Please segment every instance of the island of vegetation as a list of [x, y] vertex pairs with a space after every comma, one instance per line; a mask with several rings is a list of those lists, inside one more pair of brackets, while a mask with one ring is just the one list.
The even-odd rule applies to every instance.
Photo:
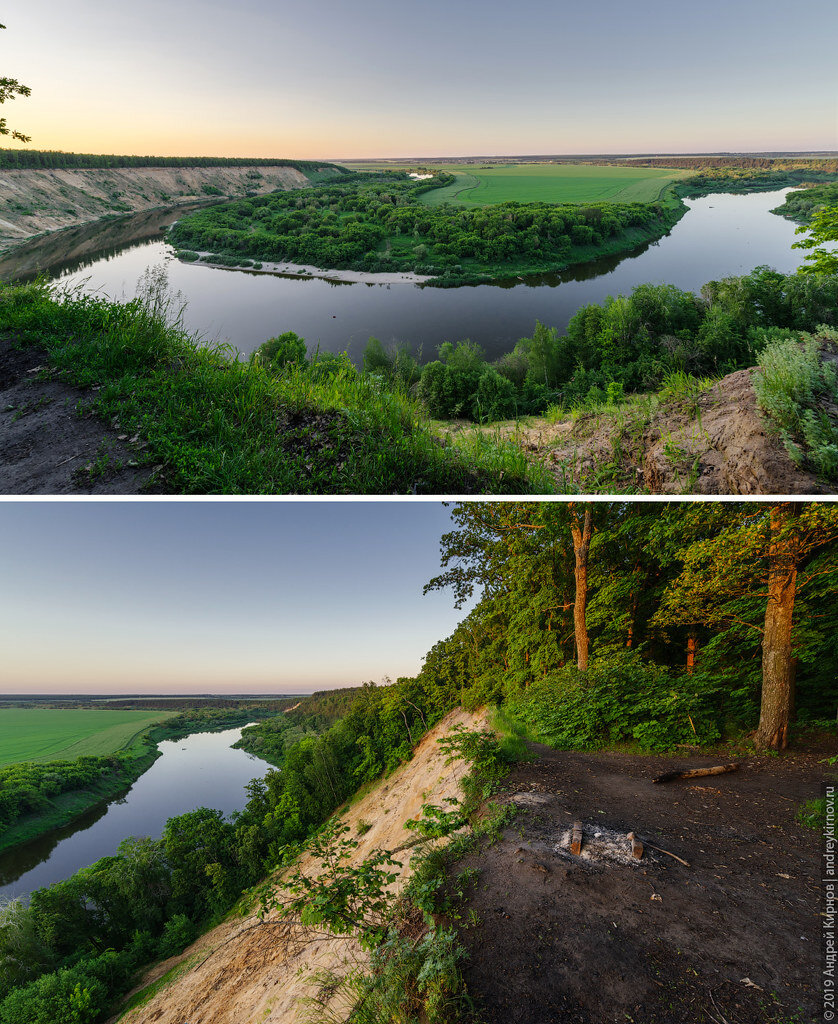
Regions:
[[[742, 1024], [779, 1024], [812, 1016], [814, 945], [795, 944], [794, 959], [777, 953], [811, 921], [807, 866], [818, 862], [817, 830], [826, 810], [817, 785], [835, 758], [838, 507], [828, 503], [488, 503], [459, 503], [441, 546], [441, 570], [426, 584], [473, 606], [452, 635], [432, 646], [417, 677], [309, 698], [245, 731], [242, 744], [279, 767], [250, 785], [247, 806], [231, 819], [206, 807], [169, 819], [160, 838], [126, 838], [117, 852], [3, 910], [0, 916], [0, 1023], [5, 1024], [96, 1024], [119, 1012], [126, 1019], [194, 1019], [207, 998], [264, 1000], [278, 995], [264, 980], [311, 964], [294, 958], [308, 926], [355, 941], [368, 953], [349, 975], [330, 974], [327, 988], [376, 1022], [425, 1019], [431, 1024], [475, 1022], [482, 1005], [501, 1011], [505, 994], [490, 980], [496, 956], [510, 957], [506, 925], [520, 929], [523, 955], [561, 964], [567, 940], [626, 953], [596, 922], [616, 920], [607, 892], [605, 916], [579, 875], [561, 888], [576, 862], [547, 849], [577, 815], [585, 819], [585, 842], [625, 832], [642, 817], [655, 832], [631, 926], [634, 981], [613, 993], [632, 1014], [641, 1002], [646, 1020], [694, 1019], [696, 1006], [735, 1005]], [[650, 779], [695, 763], [740, 766], [729, 793], [723, 780], [664, 794]], [[749, 938], [732, 951], [725, 935], [709, 945], [705, 921], [723, 905], [728, 927]], [[162, 973], [154, 968], [125, 1005], [119, 1003], [149, 963], [181, 954], [202, 931], [219, 927]], [[579, 924], [545, 935], [545, 890]], [[398, 767], [424, 759], [423, 806]], [[532, 972], [516, 968], [502, 974], [506, 994], [532, 986]], [[564, 997], [580, 1008], [596, 1000], [598, 984], [577, 992], [562, 975]], [[680, 951], [661, 976], [660, 933]], [[782, 924], [764, 886], [781, 885], [786, 907]], [[733, 956], [736, 975], [722, 995], [718, 969]], [[774, 915], [774, 927], [753, 928], [756, 905]], [[740, 980], [756, 961], [760, 988], [742, 989]], [[386, 849], [364, 838], [385, 834], [389, 810], [395, 820]], [[392, 887], [412, 852], [412, 881]], [[515, 772], [499, 803], [493, 803], [511, 766]], [[534, 999], [554, 998], [540, 982]], [[316, 1021], [333, 1019], [315, 1002]], [[773, 963], [781, 964], [783, 985], [776, 985]], [[649, 885], [665, 906], [650, 906]], [[441, 754], [458, 761], [453, 777]], [[462, 779], [462, 789], [451, 791], [447, 778]], [[596, 886], [621, 876], [596, 874]]]
[[559, 269], [605, 255], [625, 252], [664, 234], [687, 209], [680, 203], [500, 203], [473, 208], [456, 208], [451, 205], [432, 206], [421, 201], [422, 195], [452, 183], [452, 176], [441, 172], [428, 181], [414, 181], [404, 172], [348, 174], [345, 181], [336, 180], [307, 190], [304, 197], [281, 193], [228, 204], [187, 215], [171, 228], [168, 237], [183, 259], [260, 269], [263, 262], [286, 262], [373, 272], [405, 271], [432, 278], [435, 285], [453, 285]]

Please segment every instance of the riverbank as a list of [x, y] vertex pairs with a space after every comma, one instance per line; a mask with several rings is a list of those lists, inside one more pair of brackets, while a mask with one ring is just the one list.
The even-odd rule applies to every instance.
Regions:
[[160, 755], [154, 740], [143, 753], [129, 759], [114, 758], [113, 770], [82, 789], [62, 793], [47, 801], [48, 806], [41, 812], [23, 817], [0, 832], [0, 854], [69, 824], [97, 806], [111, 801], [125, 794], [130, 788], [154, 763]]
[[161, 756], [159, 744], [165, 741], [177, 741], [198, 733], [214, 733], [251, 724], [256, 720], [271, 716], [273, 712], [252, 707], [238, 709], [181, 714], [151, 726], [133, 740], [128, 751], [118, 753], [109, 758], [112, 768], [84, 786], [58, 794], [46, 800], [46, 805], [39, 813], [23, 816], [0, 832], [0, 854], [72, 823], [86, 813], [125, 795]]
[[207, 251], [192, 251], [174, 250], [182, 263], [198, 263], [202, 266], [224, 270], [237, 270], [255, 274], [268, 274], [284, 277], [301, 277], [321, 279], [341, 283], [361, 283], [385, 285], [396, 284], [422, 284], [433, 280], [429, 276], [412, 273], [377, 273], [351, 270], [325, 269], [310, 265], [291, 263], [259, 262], [244, 260], [237, 263], [233, 257], [227, 258], [226, 262], [216, 262], [217, 255]]
[[164, 211], [180, 205], [267, 194], [274, 191], [310, 187], [310, 178], [293, 166], [197, 167], [110, 167], [27, 169], [0, 169], [0, 252], [4, 253], [38, 235], [100, 220], [105, 217], [152, 210]]
[[[13, 460], [0, 469], [0, 491], [7, 493], [114, 493], [154, 492], [179, 494], [378, 493], [427, 494], [466, 493], [550, 493], [550, 479], [532, 468], [518, 449], [489, 442], [464, 447], [446, 442], [431, 431], [421, 406], [402, 389], [383, 389], [378, 380], [359, 374], [347, 360], [323, 358], [278, 374], [231, 357], [225, 347], [204, 347], [179, 326], [166, 323], [166, 299], [157, 291], [140, 304], [123, 305], [84, 297], [55, 297], [44, 283], [0, 289], [0, 349], [19, 354], [36, 349], [31, 365], [19, 362], [13, 388], [31, 391], [0, 410], [0, 432], [17, 430]], [[68, 416], [96, 429], [99, 446], [56, 458], [52, 447], [64, 436]], [[39, 389], [56, 384], [78, 392], [72, 410]]]

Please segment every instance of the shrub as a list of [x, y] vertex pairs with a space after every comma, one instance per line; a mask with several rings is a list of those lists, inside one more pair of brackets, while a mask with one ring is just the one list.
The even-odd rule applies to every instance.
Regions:
[[514, 415], [516, 409], [515, 390], [513, 384], [505, 377], [492, 368], [487, 368], [480, 376], [472, 407], [472, 418], [479, 422], [485, 422], [506, 419]]
[[[823, 407], [828, 402], [834, 406], [838, 401], [838, 374], [834, 366], [821, 360], [821, 339], [803, 335], [802, 342], [785, 336], [769, 342], [759, 357], [759, 370], [754, 377], [754, 386], [759, 406], [771, 417], [779, 431], [790, 457], [799, 465], [807, 464], [827, 479], [838, 479], [838, 426]], [[831, 339], [835, 334], [824, 329], [824, 335]]]
[[280, 370], [290, 364], [304, 365], [306, 361], [306, 349], [305, 340], [292, 331], [288, 331], [265, 342], [257, 349], [252, 358], [254, 363], [273, 370]]
[[592, 664], [585, 673], [573, 667], [566, 667], [549, 675], [507, 699], [507, 710], [543, 741], [559, 748], [593, 749], [614, 743], [635, 741], [646, 750], [665, 750], [681, 742], [707, 742], [720, 736], [715, 687], [701, 677], [671, 677], [668, 669], [643, 662], [635, 652], [620, 652]]

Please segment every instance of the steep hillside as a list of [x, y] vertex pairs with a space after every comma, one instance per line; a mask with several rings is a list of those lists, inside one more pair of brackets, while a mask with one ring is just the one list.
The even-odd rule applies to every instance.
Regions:
[[[734, 371], [702, 392], [683, 398], [663, 398], [657, 395], [632, 396], [627, 402], [556, 419], [533, 417], [479, 429], [460, 421], [444, 430], [455, 433], [477, 429], [515, 441], [552, 472], [559, 487], [569, 492], [731, 495], [834, 494], [835, 487], [793, 461], [783, 444], [779, 427], [758, 406], [753, 384], [755, 368]], [[833, 425], [838, 424], [838, 412], [832, 403], [824, 403], [821, 411]], [[822, 363], [835, 363], [836, 355], [831, 348], [822, 349]]]
[[293, 167], [280, 165], [252, 167], [167, 167], [9, 170], [0, 171], [0, 251], [6, 250], [39, 233], [97, 220], [108, 215], [121, 214], [221, 197], [239, 197], [307, 186], [310, 179]]
[[[302, 1019], [300, 1000], [316, 991], [311, 979], [313, 972], [334, 971], [339, 973], [364, 962], [364, 955], [355, 939], [333, 936], [310, 927], [289, 936], [272, 913], [260, 924], [255, 914], [231, 918], [198, 940], [180, 956], [169, 960], [148, 973], [142, 984], [150, 993], [146, 1001], [117, 1018], [123, 1024], [183, 1024], [184, 1020], [204, 1024], [290, 1024]], [[459, 795], [459, 782], [466, 770], [462, 763], [445, 764], [445, 756], [435, 741], [459, 723], [471, 729], [482, 725], [482, 716], [456, 711], [449, 713], [418, 745], [411, 761], [343, 811], [342, 820], [360, 840], [352, 862], [357, 864], [377, 848], [395, 851], [409, 843], [412, 835], [405, 830], [405, 822], [420, 815], [423, 803], [430, 799], [437, 803]], [[394, 888], [401, 890], [409, 877], [408, 852]], [[316, 867], [310, 857], [302, 861], [303, 870]], [[162, 985], [157, 984], [165, 973], [169, 976]]]

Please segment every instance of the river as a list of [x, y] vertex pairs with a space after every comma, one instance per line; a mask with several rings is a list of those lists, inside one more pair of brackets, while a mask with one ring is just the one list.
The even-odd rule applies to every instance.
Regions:
[[28, 244], [19, 254], [0, 260], [0, 279], [29, 275], [37, 265], [66, 285], [119, 298], [134, 296], [139, 278], [149, 266], [165, 265], [172, 290], [181, 292], [186, 303], [185, 326], [208, 341], [229, 343], [245, 354], [278, 333], [292, 329], [306, 339], [310, 350], [347, 351], [357, 362], [371, 334], [385, 343], [404, 342], [424, 360], [432, 359], [439, 343], [472, 338], [492, 359], [511, 349], [520, 337], [531, 336], [536, 320], [563, 330], [578, 307], [624, 293], [645, 282], [668, 283], [697, 292], [709, 280], [748, 273], [762, 263], [789, 274], [802, 263], [804, 252], [790, 248], [795, 238], [795, 224], [768, 211], [781, 204], [788, 190], [742, 195], [717, 194], [687, 201], [688, 211], [666, 236], [625, 256], [605, 258], [555, 275], [446, 289], [404, 283], [384, 285], [376, 283], [340, 284], [321, 279], [284, 277], [205, 267], [177, 262], [161, 236], [178, 213], [146, 213], [99, 227], [73, 229], [72, 244], [62, 243], [63, 231]]
[[71, 824], [0, 854], [0, 896], [7, 898], [26, 896], [34, 890], [66, 878], [99, 859], [116, 853], [119, 843], [128, 836], [159, 837], [168, 818], [205, 806], [221, 810], [227, 815], [244, 807], [247, 799], [245, 787], [251, 779], [263, 776], [271, 766], [266, 762], [232, 746], [241, 736], [242, 728], [210, 733], [196, 733], [176, 741], [163, 741], [158, 745], [161, 755], [122, 797], [91, 809]]

